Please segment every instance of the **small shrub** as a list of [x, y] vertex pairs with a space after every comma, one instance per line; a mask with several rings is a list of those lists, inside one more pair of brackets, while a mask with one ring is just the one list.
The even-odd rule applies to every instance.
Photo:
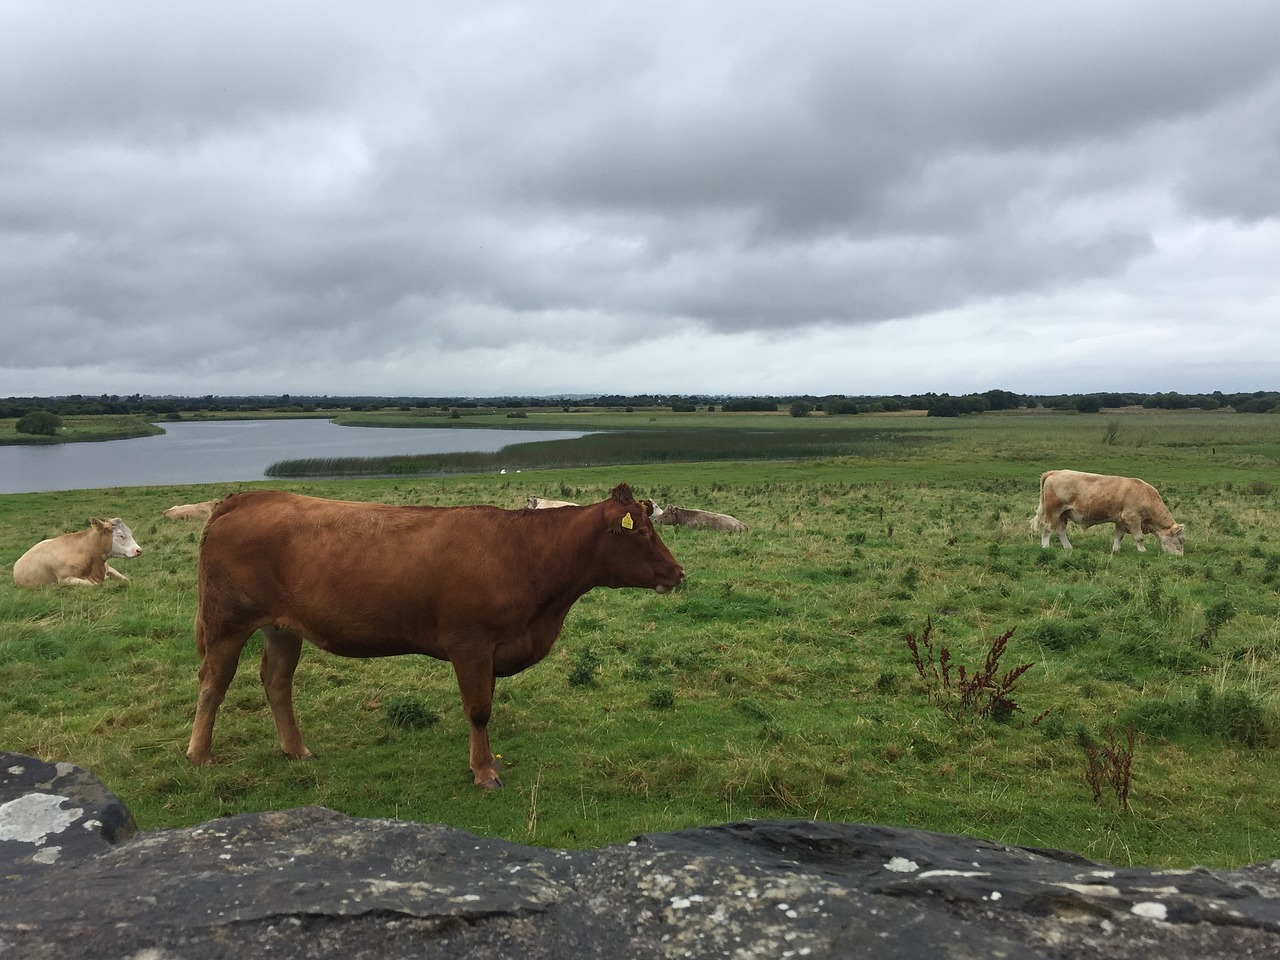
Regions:
[[1138, 702], [1125, 713], [1126, 722], [1144, 734], [1172, 741], [1185, 737], [1193, 732], [1189, 709], [1186, 704], [1168, 700], [1144, 700]]
[[17, 432], [30, 435], [55, 436], [62, 425], [61, 418], [49, 410], [37, 409], [29, 412], [19, 419], [15, 426]]
[[771, 722], [774, 718], [773, 713], [757, 701], [750, 698], [745, 698], [735, 702], [735, 708], [747, 718], [761, 722]]
[[898, 685], [898, 675], [894, 673], [885, 671], [880, 673], [875, 682], [875, 689], [878, 693], [889, 694], [896, 692]]
[[573, 666], [568, 677], [569, 685], [576, 687], [594, 686], [595, 678], [595, 672], [601, 661], [599, 655], [589, 647], [585, 647], [578, 650], [575, 656]]
[[1262, 747], [1272, 740], [1272, 731], [1264, 707], [1256, 697], [1244, 690], [1223, 690], [1215, 692], [1208, 683], [1202, 683], [1197, 688], [1190, 718], [1200, 732], [1236, 742], [1248, 747]]
[[1037, 624], [1027, 634], [1028, 641], [1038, 643], [1049, 649], [1057, 651], [1066, 651], [1086, 644], [1097, 638], [1097, 627], [1088, 621], [1077, 621], [1051, 620]]
[[439, 719], [439, 715], [425, 705], [421, 698], [414, 696], [401, 696], [391, 698], [384, 707], [384, 715], [390, 726], [406, 729], [421, 729], [435, 724]]
[[1213, 604], [1205, 610], [1206, 626], [1197, 639], [1201, 648], [1206, 649], [1210, 647], [1221, 627], [1231, 620], [1236, 615], [1236, 609], [1229, 601], [1222, 599]]
[[647, 697], [647, 702], [650, 708], [657, 710], [668, 710], [673, 708], [675, 704], [675, 695], [673, 690], [669, 687], [656, 687], [649, 691]]

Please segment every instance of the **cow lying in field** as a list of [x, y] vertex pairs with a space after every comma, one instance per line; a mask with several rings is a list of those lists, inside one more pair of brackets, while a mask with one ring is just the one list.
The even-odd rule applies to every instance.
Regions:
[[198, 701], [187, 756], [193, 764], [209, 763], [215, 715], [235, 674], [240, 653], [252, 633], [261, 627], [265, 641], [260, 673], [283, 753], [294, 759], [311, 757], [297, 726], [292, 701], [292, 681], [304, 639], [329, 652], [356, 658], [421, 654], [452, 663], [470, 730], [470, 764], [476, 784], [490, 789], [502, 785], [487, 735], [496, 677], [513, 675], [542, 660], [552, 647], [574, 602], [594, 587], [641, 587], [667, 593], [681, 583], [685, 574], [654, 530], [646, 508], [623, 483], [604, 502], [552, 510], [506, 510], [491, 506], [437, 507], [330, 501], [276, 491], [252, 491], [230, 495], [216, 507], [202, 534], [197, 565], [198, 595], [195, 637], [200, 660]]
[[577, 503], [566, 501], [549, 499], [536, 496], [529, 496], [526, 502], [527, 509], [547, 509], [571, 506], [578, 506]]
[[655, 515], [655, 522], [667, 525], [682, 526], [694, 529], [706, 529], [730, 532], [746, 532], [749, 526], [736, 518], [729, 515], [702, 510], [675, 506], [670, 506], [661, 511], [660, 515]]
[[[536, 496], [529, 496], [526, 502], [526, 509], [550, 509], [579, 505], [573, 502], [549, 499]], [[655, 501], [650, 499], [639, 501], [647, 509], [651, 518], [656, 521], [663, 515], [664, 511]]]
[[1067, 520], [1074, 521], [1083, 528], [1109, 522], [1116, 524], [1111, 552], [1119, 552], [1125, 532], [1132, 536], [1138, 550], [1145, 552], [1144, 534], [1156, 533], [1164, 552], [1179, 556], [1184, 554], [1185, 527], [1175, 521], [1155, 488], [1141, 479], [1093, 474], [1069, 470], [1054, 470], [1043, 473], [1040, 480], [1040, 500], [1031, 528], [1041, 533], [1042, 547], [1048, 548], [1052, 534], [1056, 534], [1063, 548], [1072, 549], [1066, 533]]
[[219, 501], [215, 499], [196, 503], [174, 505], [164, 511], [164, 516], [173, 519], [207, 519], [212, 513], [213, 509]]
[[31, 547], [13, 565], [13, 580], [18, 587], [32, 587], [49, 584], [74, 584], [91, 585], [101, 583], [109, 576], [126, 582], [129, 578], [106, 563], [108, 557], [134, 558], [142, 553], [126, 523], [120, 518], [105, 520], [93, 518], [88, 529], [44, 540]]

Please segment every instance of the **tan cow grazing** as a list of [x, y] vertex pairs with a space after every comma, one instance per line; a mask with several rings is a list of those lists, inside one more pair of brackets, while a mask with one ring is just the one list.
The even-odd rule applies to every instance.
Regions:
[[198, 519], [207, 520], [212, 513], [214, 508], [219, 501], [215, 499], [196, 503], [174, 505], [164, 511], [164, 516], [173, 519]]
[[1119, 552], [1125, 532], [1132, 536], [1139, 551], [1145, 552], [1144, 534], [1156, 534], [1165, 553], [1183, 556], [1185, 527], [1175, 521], [1155, 488], [1141, 479], [1093, 474], [1070, 470], [1054, 470], [1043, 473], [1040, 480], [1040, 499], [1031, 529], [1041, 532], [1042, 548], [1049, 548], [1051, 535], [1055, 532], [1064, 550], [1073, 548], [1066, 535], [1067, 520], [1074, 521], [1083, 528], [1109, 522], [1116, 524], [1112, 552]]
[[551, 649], [574, 602], [594, 587], [641, 587], [667, 593], [681, 583], [685, 573], [662, 542], [628, 486], [621, 483], [604, 502], [552, 510], [507, 510], [492, 506], [432, 507], [323, 500], [279, 491], [248, 491], [224, 498], [203, 530], [197, 563], [198, 595], [195, 635], [200, 660], [198, 701], [187, 756], [196, 765], [210, 762], [213, 724], [247, 640], [260, 627], [264, 636], [261, 676], [282, 751], [294, 760], [311, 757], [297, 726], [292, 700], [292, 681], [304, 639], [333, 654], [360, 658], [419, 653], [452, 663], [470, 730], [470, 764], [476, 784], [491, 789], [502, 785], [488, 733], [496, 677], [514, 675], [543, 659]]
[[675, 506], [669, 506], [654, 518], [660, 524], [680, 526], [696, 529], [706, 529], [729, 532], [746, 532], [749, 526], [736, 518], [729, 515], [702, 510]]
[[102, 583], [108, 576], [128, 582], [129, 578], [106, 563], [108, 557], [136, 558], [142, 551], [135, 541], [130, 529], [121, 518], [105, 520], [93, 518], [88, 529], [74, 532], [41, 541], [25, 552], [13, 565], [13, 580], [18, 587], [32, 587], [50, 584], [92, 585]]

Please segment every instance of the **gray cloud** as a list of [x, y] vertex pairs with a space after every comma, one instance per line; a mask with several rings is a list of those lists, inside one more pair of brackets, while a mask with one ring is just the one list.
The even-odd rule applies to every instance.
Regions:
[[[239, 393], [801, 392], [1273, 388], [1280, 341], [1274, 320], [1280, 229], [1280, 7], [1250, 2], [975, 4], [618, 4], [223, 4], [206, 10], [143, 2], [43, 4], [21, 0], [0, 12], [0, 304], [9, 348], [0, 359], [0, 394], [79, 392]], [[1137, 364], [1108, 341], [1127, 329], [1154, 341]], [[1179, 355], [1209, 329], [1234, 331], [1192, 364]]]

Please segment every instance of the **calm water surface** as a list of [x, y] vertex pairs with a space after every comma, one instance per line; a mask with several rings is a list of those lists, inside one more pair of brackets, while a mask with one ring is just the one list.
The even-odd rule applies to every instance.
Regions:
[[0, 494], [96, 488], [262, 480], [271, 463], [291, 459], [467, 452], [494, 452], [512, 444], [583, 436], [583, 431], [541, 431], [486, 429], [380, 428], [341, 427], [323, 419], [163, 423], [165, 435], [114, 441], [25, 446], [0, 446]]

